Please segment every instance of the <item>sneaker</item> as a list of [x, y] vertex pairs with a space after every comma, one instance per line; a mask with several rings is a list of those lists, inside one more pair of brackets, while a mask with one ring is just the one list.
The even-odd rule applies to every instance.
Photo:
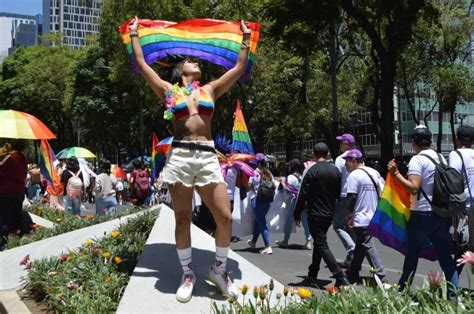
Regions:
[[238, 289], [234, 287], [232, 282], [228, 274], [228, 272], [220, 273], [216, 273], [213, 268], [212, 266], [211, 268], [208, 277], [209, 281], [211, 281], [221, 292], [224, 297], [228, 298], [233, 297], [237, 297], [239, 293]]
[[258, 253], [266, 255], [271, 255], [272, 253], [272, 249], [271, 247], [267, 247], [263, 249]]
[[256, 247], [256, 243], [250, 239], [247, 241], [247, 243], [251, 249], [255, 249]]
[[308, 250], [312, 250], [312, 245], [311, 241], [307, 240], [305, 244], [304, 243], [304, 248]]
[[176, 293], [176, 298], [178, 302], [184, 303], [188, 302], [191, 298], [196, 279], [195, 275], [191, 274], [183, 274], [181, 281], [181, 283]]
[[336, 280], [335, 284], [336, 285], [334, 286], [338, 288], [342, 286], [347, 286], [351, 285], [351, 284], [348, 279], [345, 276], [341, 278]]
[[288, 241], [286, 240], [278, 241], [278, 240], [274, 242], [280, 247], [283, 248], [287, 248], [288, 246]]

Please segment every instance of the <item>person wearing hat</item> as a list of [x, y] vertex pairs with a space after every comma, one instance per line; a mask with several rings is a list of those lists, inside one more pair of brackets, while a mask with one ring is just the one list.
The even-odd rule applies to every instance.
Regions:
[[332, 223], [336, 208], [336, 203], [340, 196], [341, 184], [341, 175], [338, 169], [327, 161], [329, 150], [328, 146], [324, 143], [320, 142], [314, 146], [313, 151], [316, 162], [305, 172], [297, 199], [295, 208], [294, 217], [297, 227], [301, 225], [301, 214], [306, 207], [308, 211], [308, 220], [311, 234], [314, 240], [314, 245], [312, 258], [312, 262], [308, 269], [308, 274], [305, 280], [311, 285], [315, 285], [320, 268], [321, 259], [323, 259], [336, 280], [335, 286], [350, 285], [344, 273], [339, 266], [327, 243], [327, 232]]
[[426, 155], [434, 159], [438, 162], [442, 162], [446, 165], [446, 161], [442, 155], [431, 149], [432, 138], [432, 134], [424, 125], [419, 125], [413, 130], [411, 135], [412, 143], [412, 148], [416, 155], [411, 158], [408, 167], [408, 179], [401, 175], [394, 160], [390, 161], [387, 167], [391, 175], [408, 191], [413, 195], [410, 217], [407, 226], [407, 250], [404, 261], [402, 274], [399, 283], [400, 291], [410, 285], [416, 272], [418, 262], [419, 254], [423, 246], [430, 240], [437, 254], [440, 265], [448, 282], [448, 298], [454, 298], [459, 284], [458, 274], [456, 270], [456, 264], [450, 253], [450, 246], [452, 239], [449, 230], [451, 223], [451, 218], [443, 218], [433, 213], [430, 203], [432, 198], [433, 192], [435, 165]]
[[354, 255], [346, 274], [351, 283], [356, 283], [360, 282], [359, 274], [364, 258], [367, 257], [370, 264], [375, 268], [375, 272], [382, 282], [386, 282], [386, 274], [379, 257], [373, 240], [371, 236], [367, 234], [367, 228], [376, 210], [380, 194], [383, 188], [383, 180], [377, 170], [364, 166], [363, 155], [358, 149], [351, 149], [345, 153], [344, 157], [349, 175], [347, 179], [347, 196], [344, 202], [345, 211], [348, 212], [349, 224], [354, 232], [356, 245], [354, 251]]
[[[474, 139], [474, 127], [467, 125], [461, 125], [456, 132], [456, 146], [459, 148], [449, 154], [449, 165], [460, 173], [463, 177], [465, 181], [465, 193], [468, 197], [466, 203], [466, 215], [468, 215], [469, 245], [472, 250], [474, 242], [474, 217], [469, 213], [473, 205], [474, 179], [474, 151], [471, 147]], [[459, 257], [465, 252], [466, 247], [461, 247], [457, 252], [456, 256]], [[457, 267], [458, 275], [462, 271], [463, 265]], [[455, 220], [455, 225], [459, 225], [462, 221]], [[455, 235], [458, 237], [461, 235], [457, 234]], [[458, 238], [460, 242], [463, 240]], [[458, 228], [454, 229], [458, 231]]]
[[188, 58], [180, 56], [169, 58], [169, 75], [165, 80], [146, 62], [139, 38], [139, 20], [136, 16], [129, 25], [129, 32], [135, 65], [150, 87], [166, 104], [164, 118], [173, 122], [174, 138], [162, 174], [162, 182], [170, 189], [176, 222], [175, 233], [177, 252], [183, 273], [175, 296], [178, 302], [187, 302], [191, 299], [196, 277], [192, 267], [191, 229], [192, 215], [192, 196], [194, 187], [198, 191], [203, 201], [209, 208], [217, 224], [215, 240], [216, 250], [215, 260], [208, 273], [208, 279], [218, 287], [224, 297], [236, 297], [239, 292], [233, 284], [226, 269], [232, 230], [232, 217], [225, 184], [217, 157], [211, 131], [212, 119], [216, 101], [229, 90], [245, 72], [249, 58], [251, 30], [243, 20], [241, 22], [242, 40], [235, 65], [218, 78], [200, 87], [201, 71], [199, 65]]
[[[302, 179], [303, 169], [303, 165], [299, 159], [292, 159], [288, 164], [288, 175], [283, 185], [285, 189], [285, 193], [289, 196], [289, 202], [287, 210], [287, 214], [284, 229], [284, 240], [275, 242], [280, 247], [288, 247], [288, 242], [290, 238], [293, 227], [294, 221], [294, 213], [296, 202], [297, 197], [300, 187]], [[308, 210], [303, 210], [301, 214], [302, 218], [302, 222], [306, 240], [305, 244], [302, 246], [306, 249], [311, 250], [312, 248], [311, 242], [312, 238], [309, 227], [308, 223], [307, 214]]]
[[335, 165], [341, 173], [341, 187], [342, 185], [340, 199], [337, 206], [333, 224], [334, 229], [346, 250], [346, 259], [339, 265], [343, 268], [347, 269], [349, 266], [352, 260], [355, 247], [354, 238], [355, 237], [352, 231], [346, 227], [346, 218], [347, 214], [342, 207], [342, 201], [347, 197], [347, 178], [349, 174], [345, 166], [346, 162], [343, 157], [346, 152], [355, 146], [355, 137], [351, 134], [347, 133], [335, 138], [339, 141], [340, 147], [341, 155], [336, 158]]

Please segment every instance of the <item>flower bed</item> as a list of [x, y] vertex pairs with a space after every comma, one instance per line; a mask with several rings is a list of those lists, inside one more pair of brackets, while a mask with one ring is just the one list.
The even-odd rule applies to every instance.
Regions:
[[15, 235], [11, 235], [8, 237], [5, 249], [10, 249], [58, 235], [104, 222], [135, 213], [144, 209], [139, 207], [135, 207], [110, 215], [100, 215], [102, 216], [87, 215], [83, 217], [76, 216], [66, 211], [60, 211], [42, 206], [32, 206], [27, 210], [35, 214], [51, 221], [55, 224], [54, 228], [46, 228], [36, 225], [33, 232], [29, 234], [20, 237]]
[[110, 312], [116, 310], [120, 299], [141, 253], [157, 216], [156, 212], [147, 212], [130, 220], [108, 235], [98, 240], [88, 240], [77, 250], [58, 256], [31, 262], [27, 256], [21, 263], [28, 271], [26, 290], [34, 297], [37, 302], [45, 302], [50, 309], [60, 312], [81, 312], [85, 313]]

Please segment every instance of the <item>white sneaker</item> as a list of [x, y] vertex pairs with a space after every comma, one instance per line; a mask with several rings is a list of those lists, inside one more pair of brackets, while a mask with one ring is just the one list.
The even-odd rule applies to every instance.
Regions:
[[273, 254], [272, 253], [272, 249], [271, 247], [267, 247], [263, 249], [260, 252], [260, 254], [269, 255]]
[[308, 250], [312, 250], [312, 245], [311, 241], [309, 241], [307, 240], [304, 246], [304, 248]]
[[228, 272], [220, 273], [216, 273], [212, 267], [211, 268], [208, 277], [209, 281], [216, 285], [216, 286], [221, 292], [224, 297], [228, 298], [233, 297], [237, 297], [239, 293], [238, 289], [234, 287], [232, 282], [228, 274]]
[[251, 249], [255, 249], [256, 245], [256, 243], [250, 239], [247, 241], [247, 243]]
[[191, 298], [196, 279], [195, 275], [191, 274], [183, 274], [182, 276], [181, 283], [176, 293], [176, 298], [178, 302], [184, 303], [188, 302]]

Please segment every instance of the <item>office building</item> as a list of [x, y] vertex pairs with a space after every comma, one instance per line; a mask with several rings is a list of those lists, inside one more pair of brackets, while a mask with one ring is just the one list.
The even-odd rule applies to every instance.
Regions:
[[21, 46], [29, 46], [37, 44], [37, 33], [36, 18], [35, 16], [7, 13], [0, 12], [0, 64], [4, 58], [13, 52], [16, 47]]

